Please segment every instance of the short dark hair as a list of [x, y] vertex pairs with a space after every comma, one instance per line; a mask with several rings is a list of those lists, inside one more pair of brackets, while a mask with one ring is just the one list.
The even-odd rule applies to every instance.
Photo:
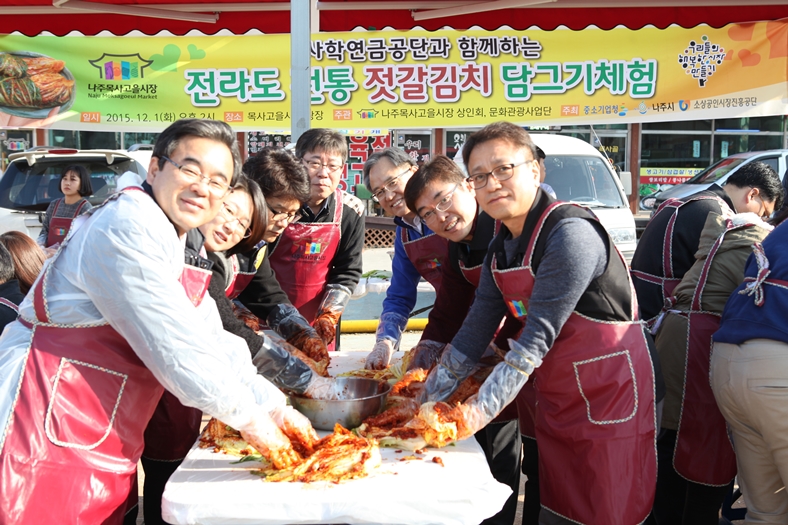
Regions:
[[503, 121], [499, 121], [488, 125], [476, 132], [470, 135], [464, 144], [462, 151], [463, 161], [466, 167], [466, 171], [470, 172], [469, 160], [472, 152], [475, 147], [481, 144], [489, 141], [498, 139], [506, 141], [515, 146], [527, 149], [531, 152], [532, 159], [538, 160], [538, 154], [536, 150], [536, 146], [533, 142], [529, 134], [521, 127], [509, 122]]
[[371, 191], [369, 178], [371, 169], [382, 159], [387, 159], [396, 167], [407, 164], [412, 167], [417, 165], [413, 158], [412, 158], [400, 148], [389, 147], [375, 152], [369, 156], [363, 167], [363, 183], [366, 188]]
[[346, 139], [342, 134], [334, 130], [323, 128], [314, 128], [306, 131], [298, 138], [295, 148], [296, 155], [300, 160], [308, 153], [321, 150], [329, 154], [338, 154], [344, 163], [348, 156], [348, 148]]
[[228, 147], [231, 153], [233, 161], [233, 171], [229, 185], [234, 186], [237, 182], [241, 174], [241, 155], [235, 132], [224, 122], [206, 119], [180, 119], [169, 126], [158, 136], [153, 149], [152, 156], [158, 159], [159, 169], [163, 169], [165, 162], [164, 157], [170, 157], [177, 148], [181, 140], [185, 137], [194, 137], [207, 139], [222, 143]]
[[252, 203], [252, 211], [249, 229], [250, 235], [231, 248], [227, 251], [228, 255], [250, 252], [262, 238], [268, 226], [268, 208], [262, 191], [257, 183], [253, 180], [243, 175], [233, 188], [233, 192], [242, 192], [246, 193], [251, 197]]
[[539, 146], [535, 146], [536, 150], [536, 159], [546, 159], [546, 155], [542, 149]]
[[81, 197], [89, 196], [93, 194], [91, 179], [89, 172], [84, 166], [75, 164], [67, 167], [62, 171], [60, 179], [61, 179], [61, 189], [62, 187], [62, 179], [70, 172], [75, 172], [80, 179], [80, 185], [78, 189], [78, 192]]
[[410, 179], [406, 185], [404, 192], [404, 198], [409, 209], [416, 212], [416, 202], [425, 190], [428, 185], [435, 181], [454, 183], [462, 183], [467, 179], [458, 164], [444, 155], [438, 155], [428, 162], [422, 165], [419, 169]]
[[731, 184], [737, 187], [742, 188], [750, 187], [759, 189], [761, 195], [767, 200], [774, 203], [774, 209], [779, 211], [782, 207], [784, 199], [784, 189], [780, 179], [776, 172], [768, 165], [760, 161], [756, 161], [745, 164], [730, 176], [727, 180], [726, 184]]
[[306, 169], [302, 163], [286, 150], [273, 147], [266, 147], [253, 156], [249, 157], [242, 167], [245, 175], [257, 183], [266, 198], [293, 198], [304, 204], [310, 197], [310, 183]]
[[12, 257], [8, 249], [0, 242], [0, 284], [3, 284], [15, 278], [15, 270]]

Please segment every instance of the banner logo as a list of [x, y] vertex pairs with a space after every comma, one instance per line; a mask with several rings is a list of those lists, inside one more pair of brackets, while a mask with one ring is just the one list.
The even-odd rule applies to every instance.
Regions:
[[518, 319], [525, 317], [527, 315], [527, 311], [523, 301], [518, 301], [512, 300], [508, 302], [510, 309]]
[[144, 69], [150, 66], [153, 62], [145, 59], [138, 54], [119, 55], [105, 54], [95, 60], [87, 60], [91, 65], [99, 70], [99, 78], [106, 80], [130, 80], [144, 78]]

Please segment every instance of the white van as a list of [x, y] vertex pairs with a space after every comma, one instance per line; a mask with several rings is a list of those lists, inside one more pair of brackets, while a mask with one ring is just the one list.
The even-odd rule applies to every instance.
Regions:
[[[635, 223], [621, 179], [612, 169], [608, 160], [596, 149], [587, 142], [568, 136], [552, 134], [531, 134], [532, 141], [545, 152], [546, 183], [553, 188], [559, 200], [576, 203], [590, 209], [597, 216], [628, 263], [632, 261], [636, 246], [636, 236]], [[455, 157], [455, 161], [462, 165], [462, 154], [460, 149]], [[622, 172], [621, 177], [629, 183], [631, 175], [627, 172]]]

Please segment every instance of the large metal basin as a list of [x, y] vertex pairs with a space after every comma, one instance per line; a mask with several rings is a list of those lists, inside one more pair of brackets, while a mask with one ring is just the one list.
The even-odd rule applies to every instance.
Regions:
[[344, 377], [335, 379], [343, 391], [343, 400], [324, 400], [312, 399], [292, 394], [290, 396], [292, 406], [307, 417], [316, 429], [333, 430], [335, 423], [340, 423], [343, 427], [351, 429], [359, 426], [365, 418], [379, 413], [385, 405], [387, 396], [391, 389], [389, 383], [363, 378]]

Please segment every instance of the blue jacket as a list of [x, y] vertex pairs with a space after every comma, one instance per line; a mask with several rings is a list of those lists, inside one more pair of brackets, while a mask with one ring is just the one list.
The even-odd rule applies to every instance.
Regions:
[[748, 258], [745, 270], [745, 282], [736, 289], [728, 300], [723, 311], [720, 328], [713, 336], [715, 342], [741, 344], [748, 340], [761, 338], [788, 343], [788, 324], [784, 315], [788, 308], [788, 220], [772, 231], [764, 240], [762, 244], [769, 266], [770, 271], [767, 281], [778, 280], [784, 282], [780, 285], [766, 284], [760, 285], [764, 301], [760, 307], [756, 303], [757, 293], [738, 293], [749, 288], [747, 278], [755, 278], [759, 270], [756, 258], [753, 254]]
[[419, 231], [407, 224], [401, 218], [394, 218], [397, 226], [392, 265], [392, 276], [390, 285], [383, 303], [383, 311], [381, 315], [376, 337], [378, 340], [384, 337], [394, 340], [395, 348], [399, 343], [401, 335], [407, 324], [408, 318], [417, 301], [417, 286], [420, 280], [421, 276], [406, 254], [401, 238], [401, 228], [407, 228], [411, 239], [420, 238], [433, 232], [422, 222], [422, 231]]

